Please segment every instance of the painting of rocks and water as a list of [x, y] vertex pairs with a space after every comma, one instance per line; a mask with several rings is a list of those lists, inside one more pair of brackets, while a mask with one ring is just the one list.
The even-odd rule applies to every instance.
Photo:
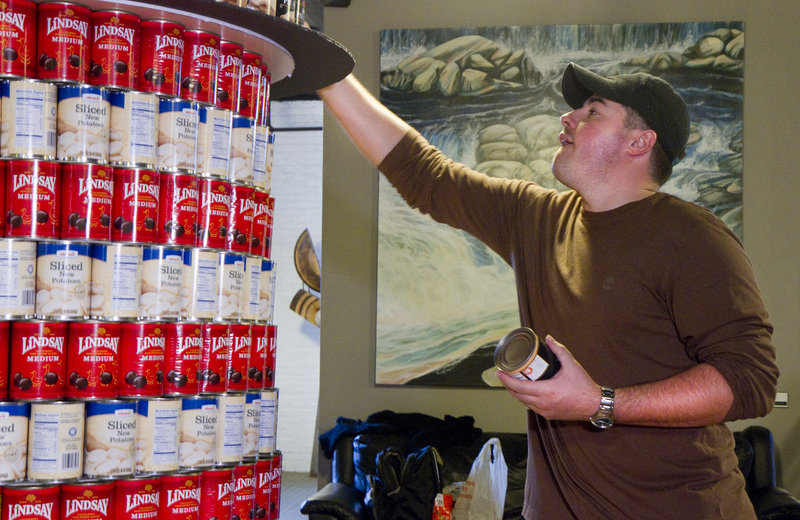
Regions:
[[[573, 61], [603, 75], [647, 71], [670, 81], [688, 102], [692, 127], [687, 157], [676, 166], [671, 180], [662, 188], [667, 192], [709, 208], [741, 237], [742, 225], [744, 26], [742, 22], [496, 27], [461, 29], [395, 29], [381, 31], [381, 101], [416, 128], [448, 156], [488, 175], [528, 179], [547, 187], [563, 189], [549, 171], [561, 128], [558, 116], [570, 110], [560, 95], [560, 76], [568, 62]], [[499, 257], [469, 235], [440, 224], [408, 208], [385, 179], [381, 178], [379, 205], [376, 358], [376, 383], [385, 385], [496, 386], [492, 357], [496, 342], [519, 323], [512, 270]]]

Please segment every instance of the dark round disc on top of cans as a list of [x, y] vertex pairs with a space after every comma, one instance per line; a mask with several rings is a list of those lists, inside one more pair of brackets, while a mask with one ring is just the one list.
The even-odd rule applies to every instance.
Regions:
[[8, 0], [0, 6], [0, 77], [34, 77], [36, 73], [36, 64], [35, 53], [36, 39], [30, 36], [35, 34], [36, 28], [36, 14], [37, 6], [35, 2], [30, 0]]
[[85, 83], [88, 78], [91, 44], [91, 10], [86, 6], [70, 2], [45, 2], [39, 4], [37, 10], [38, 26], [37, 37], [38, 43], [37, 50], [38, 60], [37, 75], [39, 79], [79, 83]]
[[540, 341], [535, 332], [526, 326], [513, 330], [507, 334], [498, 342], [494, 355], [494, 363], [500, 370], [521, 380], [532, 380], [549, 379], [559, 370], [560, 364], [555, 356], [545, 343]]

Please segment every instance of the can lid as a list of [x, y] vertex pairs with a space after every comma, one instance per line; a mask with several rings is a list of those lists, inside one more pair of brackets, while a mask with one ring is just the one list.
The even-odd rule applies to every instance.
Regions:
[[532, 329], [526, 327], [522, 327], [511, 331], [507, 334], [499, 341], [495, 350], [494, 359], [495, 364], [500, 370], [513, 372], [524, 367], [527, 363], [536, 353], [538, 349], [538, 338]]

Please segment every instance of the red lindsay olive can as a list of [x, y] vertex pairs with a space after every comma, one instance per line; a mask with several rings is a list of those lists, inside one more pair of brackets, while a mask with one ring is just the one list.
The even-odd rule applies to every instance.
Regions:
[[251, 336], [251, 353], [247, 372], [248, 380], [248, 389], [260, 389], [264, 388], [265, 378], [265, 370], [269, 354], [269, 350], [267, 332], [267, 326], [262, 324], [253, 324], [250, 326]]
[[254, 518], [253, 513], [255, 502], [256, 477], [255, 473], [256, 469], [254, 463], [237, 465], [233, 470], [234, 490], [233, 492], [234, 496], [231, 514], [231, 518], [249, 519]]
[[223, 519], [230, 519], [233, 502], [233, 492], [234, 488], [233, 475], [233, 466], [228, 467], [203, 470], [200, 476], [200, 501], [201, 511], [200, 520]]
[[266, 257], [267, 232], [270, 216], [269, 196], [265, 191], [259, 190], [254, 190], [254, 196], [253, 215], [250, 253]]
[[239, 323], [231, 323], [229, 326], [229, 332], [231, 339], [230, 350], [227, 373], [227, 391], [246, 391], [248, 382], [247, 373], [250, 361], [251, 339], [250, 325]]
[[87, 83], [91, 46], [91, 10], [86, 6], [70, 2], [45, 2], [39, 4], [37, 11], [38, 25], [37, 38], [38, 42], [37, 49], [38, 60], [37, 77], [41, 79], [79, 83]]
[[231, 199], [226, 241], [226, 249], [245, 253], [250, 252], [254, 213], [254, 187], [234, 183], [231, 187]]
[[268, 351], [264, 368], [264, 388], [270, 388], [274, 387], [275, 379], [277, 340], [277, 325], [267, 325], [267, 351]]
[[61, 486], [57, 484], [41, 484], [28, 482], [24, 483], [9, 484], [2, 489], [2, 520], [58, 520], [60, 516], [60, 504]]
[[137, 87], [136, 79], [138, 70], [140, 46], [140, 17], [134, 13], [118, 10], [100, 10], [92, 12], [91, 17], [93, 32], [89, 77], [91, 84], [126, 89], [133, 89]]
[[163, 394], [168, 395], [193, 395], [199, 392], [198, 376], [203, 338], [202, 323], [179, 322], [181, 323], [167, 323], [163, 325], [166, 330], [165, 363], [164, 371], [166, 375], [164, 382]]
[[[10, 325], [10, 322], [6, 321], [2, 321], [0, 324], [0, 359], [9, 360]], [[8, 396], [8, 375], [9, 365], [6, 361], [0, 364], [0, 400], [5, 400]]]
[[181, 65], [183, 60], [184, 48], [184, 26], [175, 22], [159, 19], [154, 20], [145, 20], [141, 22], [140, 49], [140, 63], [137, 82], [139, 91], [152, 92], [169, 96], [179, 96], [180, 90]]
[[27, 321], [14, 321], [11, 326], [10, 361], [10, 371], [11, 382], [8, 393], [11, 400], [30, 400], [34, 401], [60, 399], [65, 396], [65, 383], [67, 328], [67, 322]]
[[182, 65], [180, 97], [206, 103], [213, 103], [217, 81], [217, 75], [219, 67], [220, 49], [220, 38], [218, 34], [200, 29], [187, 29], [184, 33], [185, 50]]
[[200, 392], [204, 394], [213, 394], [225, 392], [227, 384], [227, 369], [231, 343], [231, 338], [228, 324], [220, 323], [204, 322], [202, 326], [203, 344], [202, 342], [201, 358], [199, 366]]
[[33, 160], [11, 160], [6, 162], [5, 225], [6, 236], [11, 237], [22, 236], [40, 238], [58, 238], [60, 226], [61, 180], [61, 165], [57, 162]]
[[272, 487], [272, 478], [273, 456], [259, 460], [255, 463], [256, 469], [255, 516], [255, 518], [259, 518], [268, 519], [270, 510]]
[[114, 168], [114, 195], [111, 236], [114, 241], [144, 242], [151, 243], [156, 242], [157, 238], [158, 208], [160, 198], [160, 181], [159, 172], [154, 170], [134, 168]]
[[114, 191], [114, 180], [113, 169], [102, 165], [85, 163], [64, 163], [62, 167], [62, 185], [65, 191], [62, 197], [60, 237], [66, 239], [109, 240], [111, 236], [111, 220]]
[[36, 24], [37, 4], [30, 0], [7, 0], [0, 8], [0, 77], [36, 77], [36, 37]]
[[258, 109], [262, 68], [262, 55], [258, 53], [245, 49], [242, 56], [243, 60], [241, 79], [241, 95], [239, 101], [238, 110], [239, 114], [248, 117], [256, 117], [258, 113]]
[[113, 481], [98, 481], [91, 480], [72, 483], [65, 483], [61, 485], [61, 513], [60, 520], [115, 520], [114, 509], [115, 486]]
[[220, 57], [215, 102], [218, 107], [232, 110], [238, 113], [241, 77], [243, 61], [243, 46], [235, 42], [223, 40], [220, 44]]
[[149, 397], [160, 396], [162, 392], [163, 371], [166, 345], [166, 330], [163, 323], [138, 323], [126, 322], [121, 324], [119, 357], [120, 361], [118, 395], [122, 397]]
[[225, 180], [209, 178], [199, 178], [200, 203], [198, 209], [197, 246], [224, 249], [226, 245], [228, 220], [231, 200], [231, 184]]
[[159, 520], [198, 520], [200, 516], [200, 472], [169, 474], [160, 477], [161, 482], [159, 516]]
[[114, 512], [113, 519], [118, 520], [154, 520], [158, 518], [161, 483], [159, 477], [144, 476], [115, 481], [114, 506]]
[[67, 380], [66, 397], [76, 399], [115, 398], [118, 392], [119, 365], [120, 324], [94, 321], [68, 323], [67, 366]]
[[200, 194], [198, 181], [195, 175], [189, 174], [160, 172], [160, 188], [159, 192], [160, 200], [158, 228], [158, 242], [164, 244], [193, 246], [196, 242], [196, 233], [199, 199]]
[[280, 516], [281, 488], [282, 476], [282, 452], [276, 450], [270, 457], [269, 479], [270, 481], [270, 500], [267, 519], [271, 520], [278, 520]]

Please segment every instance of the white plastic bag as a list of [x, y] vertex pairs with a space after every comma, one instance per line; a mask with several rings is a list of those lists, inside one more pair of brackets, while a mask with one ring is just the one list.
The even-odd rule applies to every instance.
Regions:
[[455, 502], [452, 516], [453, 520], [502, 520], [507, 486], [507, 467], [502, 452], [500, 441], [496, 438], [491, 438], [484, 445], [473, 463], [469, 474]]

